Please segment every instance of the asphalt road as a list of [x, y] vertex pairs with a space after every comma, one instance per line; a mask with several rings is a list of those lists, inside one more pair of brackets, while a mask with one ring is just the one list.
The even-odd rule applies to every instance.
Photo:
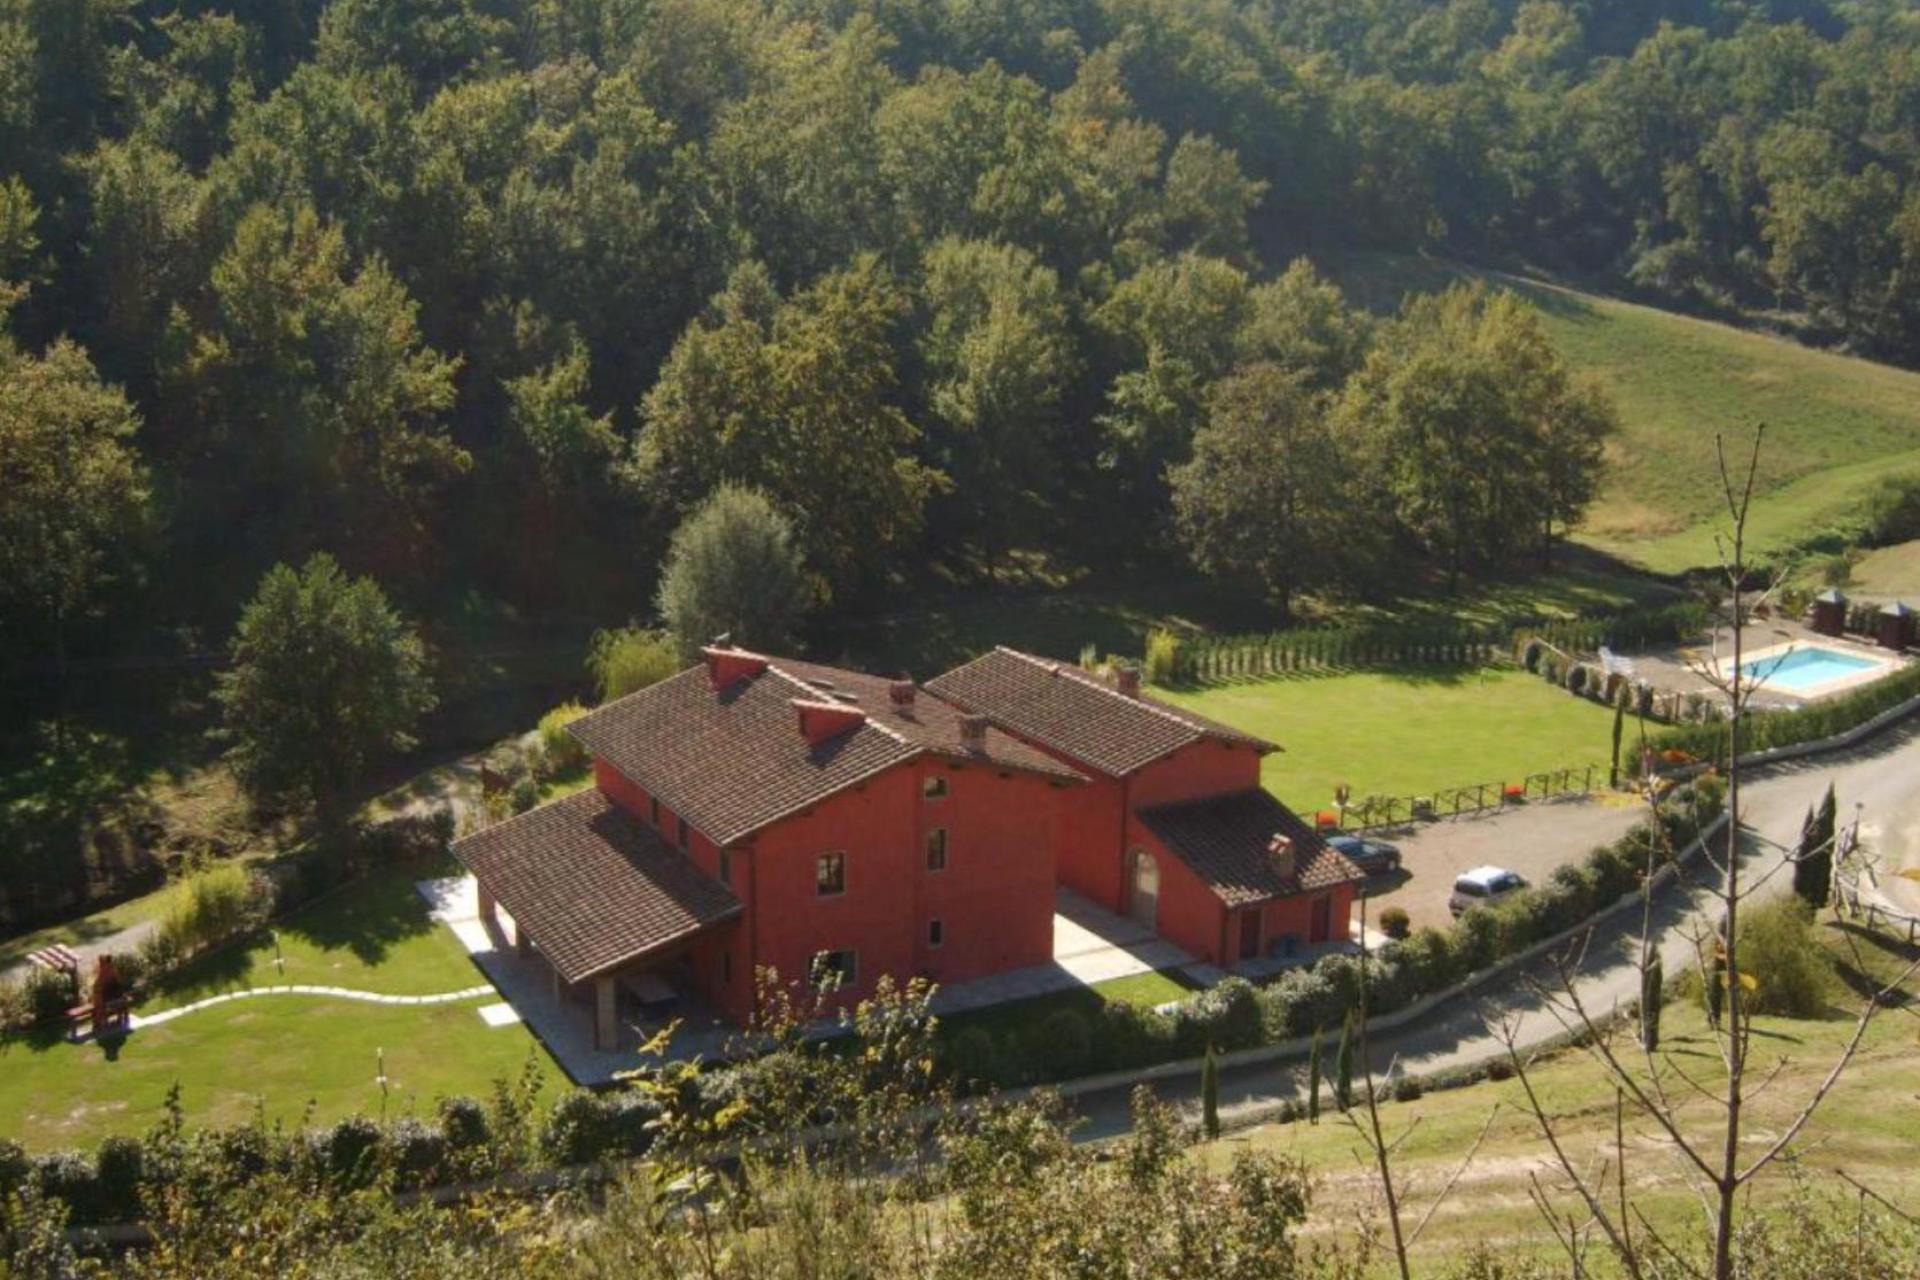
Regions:
[[[1852, 750], [1748, 772], [1742, 788], [1742, 868], [1749, 884], [1764, 876], [1769, 887], [1785, 887], [1783, 847], [1793, 845], [1806, 811], [1834, 783], [1844, 824], [1861, 805], [1863, 842], [1881, 859], [1882, 882], [1920, 892], [1920, 886], [1889, 874], [1903, 866], [1920, 866], [1920, 720], [1914, 720]], [[1507, 1054], [1497, 1029], [1512, 1023], [1522, 1048], [1544, 1045], [1567, 1030], [1565, 1004], [1542, 998], [1539, 985], [1559, 986], [1552, 957], [1543, 957], [1416, 1022], [1373, 1039], [1370, 1056], [1376, 1076], [1393, 1069], [1417, 1075], [1470, 1066]], [[1627, 910], [1598, 926], [1579, 957], [1574, 984], [1583, 1004], [1595, 1013], [1637, 1000], [1640, 913]], [[1225, 1123], [1249, 1123], [1304, 1095], [1305, 1062], [1293, 1059], [1221, 1071], [1220, 1108]], [[1700, 878], [1712, 874], [1702, 859], [1687, 882], [1673, 886], [1654, 904], [1653, 923], [1666, 971], [1672, 975], [1693, 962], [1691, 937], [1716, 902]], [[1074, 1100], [1087, 1122], [1080, 1135], [1084, 1141], [1116, 1136], [1130, 1128], [1128, 1089], [1113, 1089]], [[1156, 1083], [1161, 1098], [1198, 1110], [1198, 1074]], [[1498, 847], [1488, 849], [1488, 861], [1499, 862]]]

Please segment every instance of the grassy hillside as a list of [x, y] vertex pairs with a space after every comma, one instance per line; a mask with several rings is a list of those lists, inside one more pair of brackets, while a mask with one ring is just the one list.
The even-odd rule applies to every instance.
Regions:
[[[1414, 1250], [1428, 1271], [1475, 1245], [1555, 1257], [1528, 1191], [1535, 1175], [1557, 1188], [1561, 1183], [1517, 1080], [1437, 1092], [1381, 1112], [1389, 1140], [1403, 1136], [1396, 1163], [1411, 1222], [1419, 1220], [1486, 1127], [1486, 1140]], [[1806, 1171], [1827, 1191], [1845, 1191], [1830, 1171], [1840, 1168], [1904, 1208], [1913, 1205], [1920, 1179], [1910, 1153], [1919, 1134], [1912, 1107], [1888, 1102], [1913, 1098], [1920, 1086], [1911, 1019], [1895, 1011], [1876, 1018], [1854, 1063], [1811, 1123], [1799, 1145]], [[1827, 1017], [1814, 1020], [1757, 1018], [1750, 1078], [1770, 1082], [1748, 1094], [1747, 1129], [1751, 1142], [1778, 1135], [1831, 1067], [1852, 1029], [1862, 982], [1892, 982], [1913, 954], [1895, 943], [1830, 923], [1820, 930], [1843, 978], [1832, 983]], [[1314, 1228], [1325, 1236], [1344, 1237], [1352, 1230], [1353, 1204], [1373, 1204], [1377, 1186], [1358, 1136], [1342, 1118], [1330, 1114], [1318, 1124], [1261, 1125], [1203, 1149], [1203, 1158], [1221, 1165], [1241, 1146], [1286, 1153], [1305, 1162], [1317, 1178]], [[1590, 1169], [1612, 1152], [1613, 1084], [1593, 1058], [1578, 1050], [1561, 1052], [1539, 1066], [1533, 1084], [1562, 1127], [1560, 1139]], [[1697, 1138], [1714, 1130], [1717, 1107], [1682, 1083], [1679, 1072], [1710, 1090], [1724, 1083], [1718, 1049], [1697, 1003], [1673, 997], [1663, 1019], [1662, 1078], [1678, 1102], [1682, 1125]], [[1637, 1202], [1650, 1219], [1668, 1232], [1697, 1232], [1699, 1207], [1677, 1150], [1629, 1114]], [[1765, 1205], [1789, 1194], [1793, 1182], [1783, 1164], [1755, 1184], [1754, 1202]]]
[[1540, 307], [1553, 335], [1576, 366], [1599, 377], [1612, 392], [1623, 417], [1623, 431], [1610, 450], [1611, 473], [1580, 537], [1594, 546], [1665, 573], [1717, 562], [1712, 539], [1723, 509], [1715, 469], [1714, 435], [1724, 430], [1742, 441], [1755, 422], [1768, 426], [1753, 533], [1762, 549], [1802, 540], [1845, 518], [1853, 501], [1883, 475], [1920, 472], [1920, 373], [1808, 348], [1788, 340], [1500, 273], [1485, 273], [1409, 256], [1382, 254], [1330, 267], [1357, 300], [1377, 309], [1391, 308], [1403, 294], [1476, 274], [1523, 293]]

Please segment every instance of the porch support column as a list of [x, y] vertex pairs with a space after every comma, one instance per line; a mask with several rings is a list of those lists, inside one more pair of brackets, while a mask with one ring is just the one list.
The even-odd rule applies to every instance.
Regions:
[[610, 975], [602, 975], [594, 980], [595, 1000], [594, 1043], [597, 1050], [612, 1051], [618, 1049], [617, 987], [615, 979]]
[[515, 946], [517, 954], [523, 958], [530, 956], [533, 948], [532, 940], [523, 926], [516, 920], [515, 925]]
[[496, 900], [483, 883], [477, 883], [476, 887], [477, 895], [478, 913], [483, 924], [489, 932], [498, 932], [500, 928], [498, 917]]
[[567, 992], [565, 983], [557, 967], [549, 960], [548, 966], [551, 979], [553, 999], [556, 1005], [564, 1005]]

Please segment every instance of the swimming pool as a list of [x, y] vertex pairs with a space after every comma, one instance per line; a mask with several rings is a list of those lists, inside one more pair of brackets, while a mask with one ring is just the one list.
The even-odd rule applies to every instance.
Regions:
[[1765, 681], [1768, 688], [1790, 693], [1805, 693], [1828, 684], [1885, 665], [1871, 659], [1817, 646], [1802, 646], [1744, 663], [1739, 670], [1746, 679]]

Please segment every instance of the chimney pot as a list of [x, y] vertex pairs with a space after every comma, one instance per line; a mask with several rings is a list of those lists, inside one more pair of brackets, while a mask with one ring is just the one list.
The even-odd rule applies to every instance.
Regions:
[[988, 722], [987, 717], [977, 714], [964, 714], [959, 719], [960, 735], [963, 743], [972, 747], [978, 747], [984, 743]]
[[1141, 693], [1141, 670], [1136, 666], [1126, 665], [1116, 667], [1114, 675], [1115, 688], [1123, 695], [1130, 698], [1138, 698]]
[[1283, 880], [1292, 881], [1297, 877], [1297, 858], [1293, 840], [1286, 835], [1276, 833], [1272, 838], [1269, 845], [1269, 852], [1278, 865], [1279, 874]]
[[914, 706], [918, 687], [909, 679], [902, 678], [891, 682], [889, 686], [890, 701], [894, 706], [903, 708]]

